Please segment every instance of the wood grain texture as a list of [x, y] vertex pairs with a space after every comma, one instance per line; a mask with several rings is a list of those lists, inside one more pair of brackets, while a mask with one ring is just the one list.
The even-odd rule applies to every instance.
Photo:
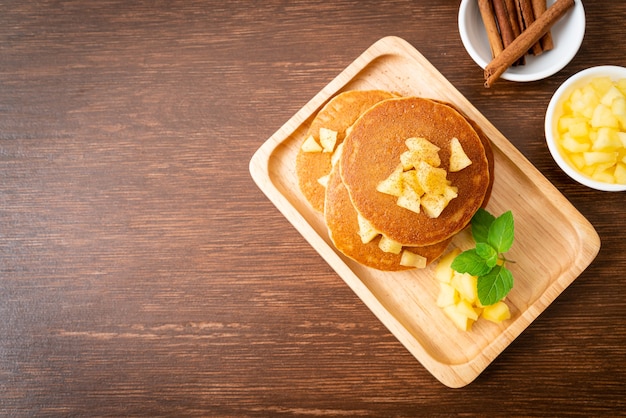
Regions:
[[[626, 303], [622, 297], [626, 267], [624, 195], [587, 190], [570, 181], [551, 160], [543, 136], [543, 114], [552, 93], [569, 75], [596, 64], [626, 65], [626, 49], [623, 40], [626, 4], [606, 1], [585, 2], [587, 21], [585, 40], [577, 56], [564, 70], [543, 81], [520, 84], [503, 81], [490, 90], [482, 88], [482, 73], [463, 49], [456, 26], [458, 2], [419, 1], [353, 2], [247, 2], [43, 0], [4, 3], [0, 17], [0, 326], [0, 412], [4, 415], [256, 416], [321, 415], [397, 416], [471, 414], [542, 416], [622, 415], [626, 404]], [[247, 167], [254, 151], [313, 96], [371, 44], [387, 34], [407, 39], [588, 218], [601, 236], [602, 248], [594, 263], [468, 387], [453, 391], [438, 383], [390, 333], [255, 186]]]

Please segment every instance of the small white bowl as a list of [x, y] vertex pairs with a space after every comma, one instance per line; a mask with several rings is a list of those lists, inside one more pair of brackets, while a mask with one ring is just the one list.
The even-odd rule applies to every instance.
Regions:
[[557, 164], [566, 174], [579, 183], [594, 189], [604, 191], [622, 191], [626, 190], [626, 185], [604, 183], [593, 180], [579, 172], [566, 161], [560, 152], [555, 141], [558, 120], [563, 113], [562, 104], [571, 94], [576, 88], [581, 87], [589, 83], [593, 78], [609, 76], [614, 81], [621, 79], [626, 78], [626, 68], [618, 66], [599, 66], [586, 69], [575, 74], [565, 81], [556, 91], [551, 99], [547, 108], [544, 127], [547, 144], [550, 152], [553, 158]]
[[[509, 81], [524, 82], [534, 81], [546, 78], [561, 70], [574, 58], [582, 43], [585, 31], [585, 12], [581, 0], [576, 0], [574, 7], [567, 11], [565, 15], [550, 29], [554, 42], [554, 48], [537, 56], [527, 55], [525, 64], [509, 68], [502, 74], [501, 78]], [[458, 23], [460, 36], [463, 44], [469, 55], [481, 68], [485, 68], [492, 58], [488, 39], [478, 5], [476, 0], [462, 0], [459, 8]], [[547, 0], [548, 7], [553, 4], [555, 0]]]

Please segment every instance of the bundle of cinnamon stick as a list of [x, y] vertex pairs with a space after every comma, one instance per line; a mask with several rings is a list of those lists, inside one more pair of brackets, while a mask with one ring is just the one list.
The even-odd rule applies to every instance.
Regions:
[[479, 8], [487, 33], [492, 53], [492, 60], [484, 69], [485, 86], [489, 87], [512, 65], [524, 65], [526, 55], [531, 54], [536, 56], [552, 49], [554, 45], [550, 29], [565, 13], [569, 9], [574, 6], [576, 0], [558, 0], [548, 8], [545, 0], [477, 0]]

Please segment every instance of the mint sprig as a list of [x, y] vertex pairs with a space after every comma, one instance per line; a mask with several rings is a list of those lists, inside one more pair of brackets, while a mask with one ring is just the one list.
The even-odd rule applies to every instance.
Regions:
[[511, 271], [505, 267], [506, 262], [512, 262], [504, 257], [504, 253], [510, 250], [514, 240], [514, 221], [512, 211], [507, 211], [497, 218], [484, 209], [480, 208], [474, 215], [471, 221], [472, 235], [476, 243], [475, 248], [464, 251], [455, 258], [450, 267], [460, 273], [466, 273], [478, 277], [478, 297], [482, 305], [491, 305], [505, 297], [513, 287], [513, 277]]

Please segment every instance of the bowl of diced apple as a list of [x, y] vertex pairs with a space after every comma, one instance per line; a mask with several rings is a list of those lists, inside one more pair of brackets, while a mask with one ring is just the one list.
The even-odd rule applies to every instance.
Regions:
[[594, 189], [605, 191], [626, 191], [626, 68], [608, 65], [588, 68], [570, 77], [557, 89], [548, 105], [545, 121], [545, 133], [547, 144], [553, 158], [560, 168], [575, 181]]

